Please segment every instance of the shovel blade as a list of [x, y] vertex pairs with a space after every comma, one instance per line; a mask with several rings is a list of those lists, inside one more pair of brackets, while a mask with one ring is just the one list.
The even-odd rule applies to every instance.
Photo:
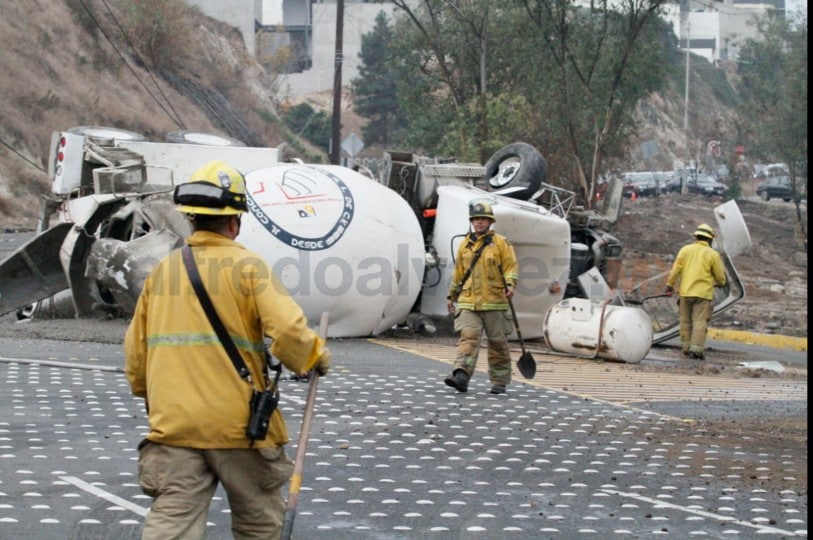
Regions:
[[521, 356], [517, 363], [518, 369], [524, 378], [528, 379], [533, 378], [536, 372], [536, 363], [530, 352], [525, 351]]

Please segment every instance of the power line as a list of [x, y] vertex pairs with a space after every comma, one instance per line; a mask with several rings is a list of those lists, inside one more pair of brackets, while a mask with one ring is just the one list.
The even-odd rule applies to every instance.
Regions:
[[123, 54], [118, 49], [99, 23], [83, 0], [79, 0], [82, 5], [93, 22], [130, 71], [131, 71], [138, 81], [144, 88], [147, 93], [154, 99], [159, 106], [181, 129], [185, 129], [182, 122], [178, 118], [174, 117], [144, 83], [132, 67], [126, 60]]
[[14, 153], [25, 161], [43, 172], [47, 172], [42, 166], [33, 162], [14, 148], [7, 143], [0, 137], [0, 143], [6, 147]]
[[[176, 122], [182, 129], [186, 129], [179, 115], [172, 105], [172, 103], [164, 93], [161, 87], [155, 79], [152, 74], [146, 63], [141, 59], [149, 76], [174, 114], [176, 114], [174, 118]], [[138, 55], [137, 49], [133, 45], [113, 12], [105, 0], [101, 0], [125, 40], [134, 54]]]

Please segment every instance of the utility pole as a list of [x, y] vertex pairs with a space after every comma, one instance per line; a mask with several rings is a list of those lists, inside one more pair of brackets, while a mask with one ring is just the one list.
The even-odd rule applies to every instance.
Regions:
[[343, 39], [343, 22], [344, 0], [337, 0], [336, 23], [335, 60], [334, 70], [332, 131], [330, 160], [332, 164], [336, 165], [340, 164], [341, 110], [342, 79]]
[[686, 11], [686, 56], [685, 65], [686, 63], [685, 82], [684, 109], [684, 114], [683, 127], [685, 136], [685, 140], [687, 159], [690, 157], [689, 138], [689, 122], [688, 118], [689, 104], [689, 92], [690, 70], [690, 12]]

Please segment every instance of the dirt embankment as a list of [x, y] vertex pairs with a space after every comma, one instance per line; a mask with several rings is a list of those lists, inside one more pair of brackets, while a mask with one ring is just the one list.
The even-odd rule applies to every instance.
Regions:
[[[800, 234], [793, 204], [775, 200], [766, 202], [754, 197], [748, 197], [737, 202], [749, 231], [752, 247], [748, 253], [734, 258], [733, 262], [743, 282], [746, 294], [744, 299], [729, 310], [715, 318], [714, 326], [719, 327], [800, 337], [807, 337], [807, 256]], [[695, 195], [670, 194], [651, 198], [640, 198], [636, 201], [624, 200], [620, 217], [612, 232], [624, 245], [623, 270], [621, 276], [621, 287], [631, 287], [636, 282], [669, 270], [679, 248], [692, 240], [691, 234], [700, 223], [707, 223], [717, 228], [712, 209], [723, 201]], [[807, 219], [807, 207], [802, 204], [803, 220]]]

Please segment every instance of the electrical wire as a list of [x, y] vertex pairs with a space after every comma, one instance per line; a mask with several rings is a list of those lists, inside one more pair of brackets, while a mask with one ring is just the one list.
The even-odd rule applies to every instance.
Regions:
[[6, 147], [10, 150], [15, 154], [31, 165], [43, 172], [47, 172], [43, 167], [33, 162], [18, 151], [4, 140], [0, 137], [0, 143]]
[[156, 102], [159, 106], [181, 129], [185, 129], [182, 122], [172, 114], [150, 90], [144, 83], [132, 67], [127, 61], [123, 54], [120, 52], [111, 39], [101, 26], [86, 4], [84, 0], [79, 0], [90, 18], [115, 51], [145, 90]]
[[121, 33], [124, 39], [134, 54], [139, 57], [147, 72], [153, 82], [161, 95], [167, 103], [167, 104], [174, 114], [174, 119], [179, 126], [183, 129], [186, 129], [180, 116], [174, 108], [171, 101], [164, 93], [162, 89], [147, 66], [147, 64], [140, 56], [130, 40], [110, 7], [105, 0], [101, 0], [103, 5], [105, 6], [109, 14]]

